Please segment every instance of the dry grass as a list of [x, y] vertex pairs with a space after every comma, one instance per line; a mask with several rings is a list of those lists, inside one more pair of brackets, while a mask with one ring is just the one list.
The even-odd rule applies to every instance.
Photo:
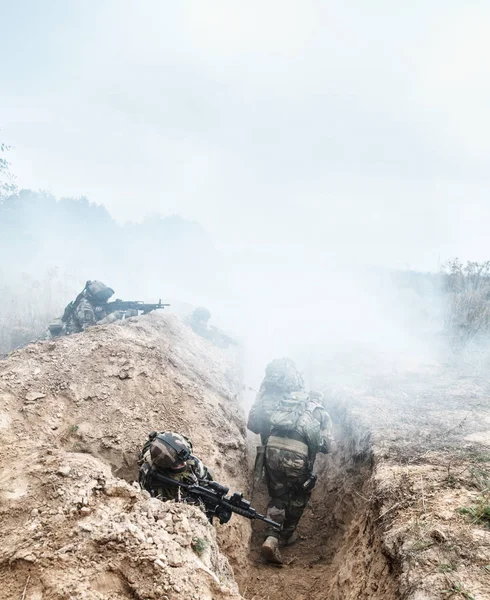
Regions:
[[69, 279], [61, 275], [57, 269], [51, 269], [42, 278], [36, 279], [26, 275], [17, 276], [13, 279], [4, 277], [0, 285], [0, 356], [37, 338], [44, 333], [48, 324], [56, 317], [60, 316], [66, 303], [77, 293], [75, 286]]
[[443, 289], [449, 296], [445, 321], [445, 330], [455, 347], [462, 347], [475, 340], [490, 336], [490, 261], [478, 262], [467, 262], [464, 266], [457, 258], [445, 264], [442, 269], [443, 281]]

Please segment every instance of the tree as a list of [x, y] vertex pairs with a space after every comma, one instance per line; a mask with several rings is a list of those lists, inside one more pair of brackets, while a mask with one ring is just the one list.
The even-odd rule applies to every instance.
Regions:
[[16, 191], [15, 178], [10, 170], [10, 165], [9, 161], [5, 158], [4, 154], [9, 151], [10, 151], [11, 147], [3, 143], [0, 143], [0, 202], [7, 196], [15, 192]]

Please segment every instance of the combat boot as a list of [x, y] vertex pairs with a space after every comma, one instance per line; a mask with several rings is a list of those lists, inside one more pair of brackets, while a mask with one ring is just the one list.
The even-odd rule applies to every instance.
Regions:
[[279, 548], [279, 540], [272, 536], [268, 536], [264, 542], [261, 549], [262, 557], [269, 563], [276, 564], [280, 565], [283, 564], [283, 559], [280, 553]]
[[293, 532], [288, 538], [281, 538], [279, 543], [280, 547], [291, 546], [295, 544], [298, 540], [297, 532]]

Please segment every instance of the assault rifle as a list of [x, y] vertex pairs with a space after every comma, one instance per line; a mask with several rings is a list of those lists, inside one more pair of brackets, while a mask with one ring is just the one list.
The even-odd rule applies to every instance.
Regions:
[[111, 313], [117, 311], [127, 311], [132, 310], [141, 311], [145, 314], [157, 309], [163, 309], [171, 304], [166, 304], [162, 303], [160, 298], [159, 303], [155, 304], [146, 304], [141, 301], [124, 301], [120, 299], [116, 299], [116, 300], [108, 303], [104, 306], [104, 310], [108, 313]]
[[277, 529], [280, 529], [281, 525], [260, 514], [252, 507], [250, 502], [243, 498], [243, 494], [235, 491], [231, 496], [227, 496], [229, 488], [215, 481], [199, 480], [199, 484], [187, 484], [159, 474], [153, 471], [150, 476], [152, 481], [161, 484], [166, 487], [171, 486], [177, 486], [185, 489], [188, 496], [201, 502], [204, 506], [208, 519], [212, 522], [213, 517], [217, 517], [221, 524], [226, 523], [230, 520], [233, 512], [251, 520], [257, 519], [260, 520]]

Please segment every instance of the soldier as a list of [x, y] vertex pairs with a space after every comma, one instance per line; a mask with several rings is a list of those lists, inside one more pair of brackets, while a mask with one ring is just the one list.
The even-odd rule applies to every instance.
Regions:
[[97, 323], [103, 323], [112, 321], [118, 318], [116, 314], [110, 315], [106, 312], [107, 301], [114, 293], [113, 289], [98, 281], [87, 281], [85, 287], [75, 300], [66, 307], [62, 320], [65, 324], [65, 330], [66, 334], [78, 333], [83, 331], [88, 327]]
[[247, 425], [248, 429], [255, 433], [260, 434], [262, 445], [265, 445], [268, 436], [270, 431], [270, 416], [274, 408], [284, 395], [289, 393], [303, 390], [304, 386], [303, 378], [292, 360], [288, 358], [275, 359], [268, 364], [266, 368], [265, 375], [255, 401], [250, 411]]
[[211, 317], [210, 311], [204, 307], [197, 307], [193, 312], [191, 316], [186, 318], [185, 321], [193, 330], [198, 335], [203, 338], [208, 340], [220, 348], [227, 348], [231, 345], [237, 345], [236, 341], [214, 326], [209, 326], [209, 321]]
[[280, 401], [270, 418], [271, 427], [266, 446], [265, 463], [266, 481], [270, 498], [267, 513], [267, 517], [281, 524], [282, 528], [280, 532], [271, 528], [267, 532], [267, 536], [262, 546], [262, 554], [267, 562], [282, 564], [283, 560], [279, 550], [280, 546], [293, 544], [296, 540], [295, 530], [307, 504], [316, 481], [316, 476], [312, 473], [317, 452], [327, 453], [335, 448], [331, 432], [331, 420], [323, 406], [309, 397], [305, 392], [294, 392]]
[[186, 320], [195, 333], [205, 338], [209, 338], [209, 334], [208, 323], [211, 317], [211, 313], [207, 308], [203, 307], [197, 307], [193, 312], [191, 316]]
[[197, 484], [201, 480], [212, 481], [211, 473], [203, 463], [196, 457], [192, 455], [192, 444], [190, 439], [181, 434], [170, 432], [152, 432], [149, 437], [139, 456], [139, 481], [142, 488], [146, 490], [153, 496], [163, 500], [174, 500], [178, 501], [185, 498], [185, 489], [172, 485], [164, 486], [159, 482], [152, 482], [152, 473], [156, 473], [186, 484]]

